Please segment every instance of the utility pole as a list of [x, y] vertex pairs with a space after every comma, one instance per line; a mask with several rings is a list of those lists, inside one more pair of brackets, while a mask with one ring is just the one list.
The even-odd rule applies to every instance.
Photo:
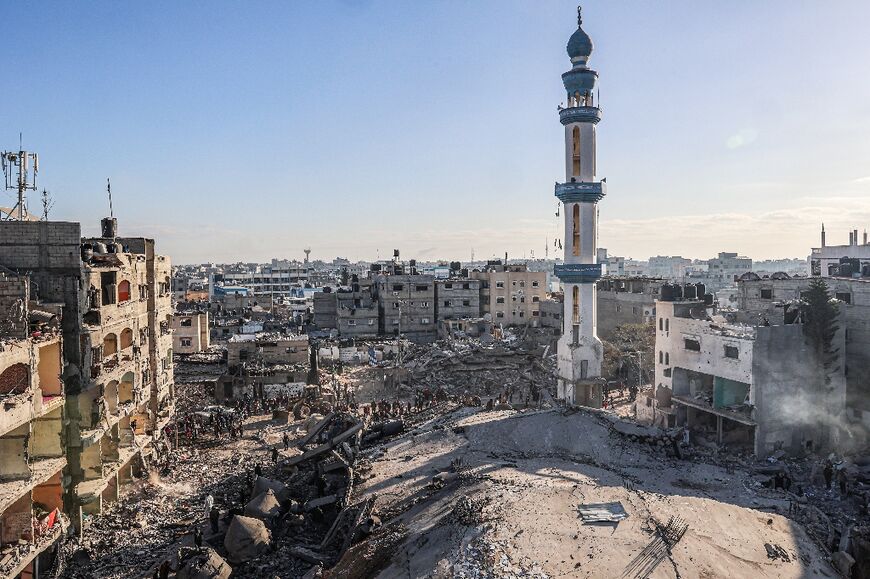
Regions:
[[20, 134], [19, 152], [4, 151], [0, 156], [0, 160], [5, 178], [5, 189], [17, 191], [17, 204], [11, 209], [6, 217], [7, 220], [13, 220], [24, 221], [27, 214], [25, 203], [25, 191], [30, 190], [36, 190], [36, 175], [38, 171], [38, 154], [23, 150]]

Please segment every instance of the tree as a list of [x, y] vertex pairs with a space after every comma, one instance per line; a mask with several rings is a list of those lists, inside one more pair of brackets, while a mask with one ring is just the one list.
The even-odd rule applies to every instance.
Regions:
[[839, 303], [831, 298], [827, 283], [821, 278], [813, 278], [807, 291], [803, 293], [800, 308], [804, 334], [811, 343], [820, 359], [825, 361], [825, 366], [829, 365], [836, 353], [832, 348], [832, 341], [838, 329]]
[[[646, 324], [624, 324], [616, 327], [610, 339], [604, 342], [604, 355], [602, 375], [609, 380], [619, 380], [630, 386], [634, 385], [641, 386], [648, 382], [654, 370], [654, 359], [653, 354], [655, 343], [655, 331], [653, 326]], [[639, 375], [641, 383], [637, 383]]]

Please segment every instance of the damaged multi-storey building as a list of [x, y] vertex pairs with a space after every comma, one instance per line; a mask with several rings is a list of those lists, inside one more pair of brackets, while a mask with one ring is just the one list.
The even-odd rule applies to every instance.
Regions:
[[30, 277], [6, 271], [0, 273], [0, 311], [3, 317], [0, 333], [0, 401], [4, 405], [0, 417], [0, 576], [39, 579], [55, 557], [58, 540], [71, 524], [64, 504], [66, 449], [63, 426], [65, 399], [64, 385], [61, 380], [62, 368], [60, 322], [61, 308], [55, 305], [40, 305], [31, 300], [32, 290]]
[[674, 296], [670, 284], [662, 288], [662, 299], [656, 302], [655, 388], [653, 396], [642, 396], [637, 403], [638, 419], [666, 426], [685, 427], [690, 435], [733, 448], [743, 448], [759, 456], [779, 450], [793, 453], [829, 450], [838, 446], [842, 440], [841, 422], [845, 411], [846, 381], [843, 359], [846, 332], [841, 328], [834, 334], [829, 352], [822, 354], [809, 342], [800, 323], [735, 324], [718, 315], [703, 300]]
[[118, 500], [121, 485], [129, 483], [145, 464], [172, 412], [174, 391], [172, 360], [170, 259], [156, 254], [154, 240], [137, 237], [118, 237], [116, 219], [108, 218], [102, 221], [102, 236], [82, 239], [79, 223], [44, 221], [3, 222], [0, 226], [0, 265], [19, 273], [28, 273], [32, 282], [30, 298], [62, 309], [64, 418], [66, 457], [63, 508], [79, 531], [88, 517], [100, 513], [106, 503]]
[[[860, 423], [864, 432], [870, 432], [870, 275], [863, 277], [829, 277], [825, 279], [832, 297], [838, 299], [845, 336], [844, 352], [845, 356], [844, 365], [847, 393], [847, 412], [844, 418], [851, 423]], [[802, 277], [792, 277], [782, 271], [767, 277], [761, 277], [754, 273], [746, 273], [738, 280], [736, 310], [727, 313], [729, 317], [738, 322], [759, 325], [769, 324], [778, 325], [792, 322], [799, 314], [800, 301], [810, 287], [812, 278]]]
[[304, 385], [308, 377], [309, 365], [309, 340], [307, 335], [299, 335], [263, 332], [255, 334], [239, 334], [231, 338], [227, 343], [227, 372], [219, 378], [215, 393], [216, 399], [220, 402], [236, 401], [249, 396], [260, 398], [272, 398], [285, 394], [298, 394], [297, 390]]

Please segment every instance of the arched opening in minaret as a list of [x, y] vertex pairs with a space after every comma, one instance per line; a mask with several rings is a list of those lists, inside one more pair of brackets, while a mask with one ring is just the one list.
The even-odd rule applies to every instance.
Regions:
[[575, 177], [580, 175], [580, 131], [579, 126], [575, 126], [572, 131], [572, 160], [573, 158], [572, 173]]
[[573, 229], [572, 238], [572, 251], [573, 255], [578, 256], [580, 255], [580, 211], [579, 204], [574, 204], [573, 208], [572, 225]]
[[579, 286], [575, 285], [572, 289], [572, 322], [575, 326], [580, 323], [580, 315], [579, 292]]

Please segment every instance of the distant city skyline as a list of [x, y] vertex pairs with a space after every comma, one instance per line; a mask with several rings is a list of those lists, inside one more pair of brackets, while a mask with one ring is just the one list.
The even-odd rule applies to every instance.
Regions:
[[[174, 263], [267, 262], [273, 257], [303, 259], [303, 247], [312, 247], [311, 259], [390, 257], [393, 248], [421, 260], [497, 257], [544, 256], [545, 244], [562, 235], [552, 185], [565, 174], [559, 161], [564, 139], [555, 108], [564, 98], [558, 76], [569, 68], [564, 43], [575, 27], [576, 2], [396, 3], [348, 0], [316, 3], [179, 3], [119, 4], [105, 0], [86, 4], [14, 4], [4, 8], [6, 39], [17, 65], [7, 73], [0, 124], [0, 150], [16, 149], [21, 131], [26, 149], [40, 153], [40, 182], [55, 198], [51, 219], [83, 222], [85, 233], [97, 233], [99, 219], [109, 212], [104, 185], [110, 176], [120, 234], [151, 236]], [[741, 2], [726, 4], [614, 2], [584, 1], [584, 27], [596, 43], [590, 66], [600, 72], [603, 119], [599, 127], [599, 173], [608, 180], [609, 194], [601, 207], [599, 244], [613, 254], [643, 260], [659, 254], [705, 259], [728, 250], [757, 259], [804, 258], [819, 241], [820, 222], [825, 222], [828, 245], [847, 244], [849, 230], [870, 228], [870, 77], [861, 73], [870, 56], [864, 24], [870, 17], [870, 4], [851, 0], [837, 3]], [[38, 213], [39, 197], [32, 193], [29, 206]]]

